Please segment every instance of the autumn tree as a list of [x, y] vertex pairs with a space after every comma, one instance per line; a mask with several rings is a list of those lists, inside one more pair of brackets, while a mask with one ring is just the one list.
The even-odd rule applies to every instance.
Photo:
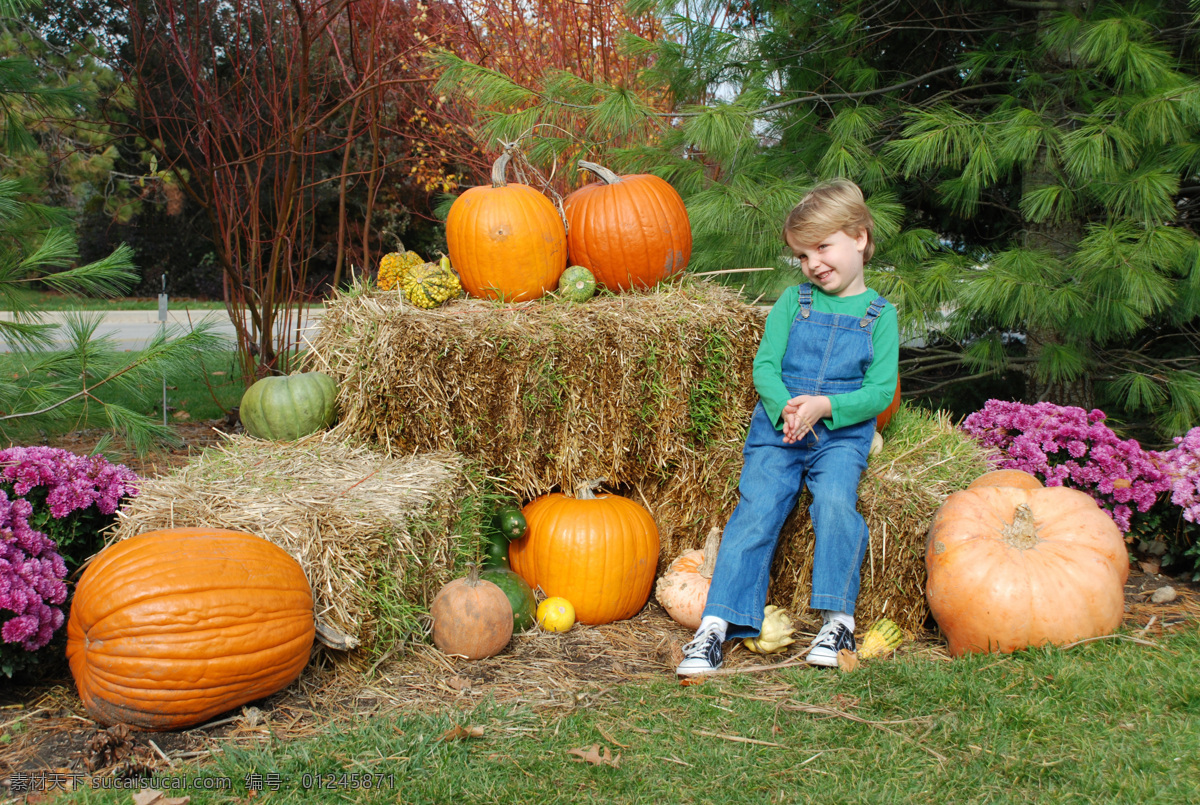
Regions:
[[[1153, 419], [1162, 436], [1181, 433], [1200, 419], [1200, 246], [1195, 225], [1200, 195], [1200, 74], [1197, 8], [1187, 1], [1085, 3], [1075, 0], [956, 0], [944, 2], [816, 2], [662, 3], [658, 9], [666, 33], [656, 44], [628, 37], [629, 51], [655, 54], [643, 82], [671, 90], [672, 108], [664, 115], [640, 99], [622, 100], [616, 85], [596, 86], [592, 97], [545, 91], [532, 80], [503, 82], [495, 75], [454, 63], [443, 89], [498, 111], [518, 92], [537, 95], [526, 118], [552, 121], [571, 114], [586, 122], [597, 146], [611, 133], [665, 130], [661, 136], [611, 153], [624, 168], [654, 169], [684, 193], [696, 233], [695, 270], [774, 266], [782, 278], [790, 268], [777, 234], [785, 210], [815, 181], [837, 175], [853, 178], [867, 190], [883, 236], [870, 283], [897, 303], [911, 334], [927, 344], [901, 367], [910, 391], [934, 391], [939, 371], [956, 364], [958, 381], [974, 382], [1016, 370], [1024, 379], [1024, 396], [1104, 409], [1129, 423]], [[510, 136], [529, 124], [510, 120], [497, 133]], [[744, 274], [736, 280], [751, 287], [760, 275]]]

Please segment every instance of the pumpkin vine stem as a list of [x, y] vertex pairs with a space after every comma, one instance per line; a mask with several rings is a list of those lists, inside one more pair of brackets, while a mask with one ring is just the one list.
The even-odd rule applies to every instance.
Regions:
[[598, 164], [583, 160], [579, 160], [578, 163], [579, 168], [592, 172], [598, 177], [607, 185], [615, 184], [621, 182], [621, 177], [613, 171]]
[[715, 526], [710, 529], [703, 548], [703, 562], [698, 571], [699, 576], [707, 579], [711, 579], [714, 571], [722, 533], [721, 527]]
[[601, 478], [585, 481], [576, 487], [574, 497], [579, 500], [589, 500], [596, 499], [595, 491], [599, 489], [602, 484], [606, 483], [606, 478]]
[[1022, 503], [1016, 507], [1013, 522], [1006, 525], [1000, 534], [1007, 544], [1018, 549], [1027, 549], [1035, 547], [1040, 541], [1036, 533], [1033, 512], [1027, 504]]

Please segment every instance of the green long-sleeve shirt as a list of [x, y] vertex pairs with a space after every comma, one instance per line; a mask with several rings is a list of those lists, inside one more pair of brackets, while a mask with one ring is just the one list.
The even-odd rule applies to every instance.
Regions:
[[[832, 418], [824, 420], [827, 427], [834, 429], [865, 421], [886, 409], [893, 399], [898, 376], [899, 332], [896, 308], [888, 302], [878, 317], [872, 332], [873, 359], [866, 371], [862, 388], [853, 392], [829, 396], [832, 408]], [[785, 291], [768, 314], [763, 335], [753, 366], [753, 380], [767, 414], [778, 431], [783, 428], [782, 413], [785, 405], [791, 396], [783, 382], [781, 366], [792, 324], [799, 312], [798, 290], [793, 286]], [[814, 310], [824, 313], [834, 313], [862, 317], [879, 294], [871, 288], [863, 293], [847, 297], [830, 296], [814, 286], [812, 293]]]

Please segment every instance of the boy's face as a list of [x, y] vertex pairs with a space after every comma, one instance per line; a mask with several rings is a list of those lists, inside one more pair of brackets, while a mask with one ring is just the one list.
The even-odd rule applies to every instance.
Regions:
[[861, 231], [857, 237], [851, 237], [842, 230], [837, 231], [814, 243], [800, 243], [789, 233], [787, 242], [794, 254], [800, 261], [803, 273], [807, 279], [827, 294], [841, 297], [862, 293], [867, 290], [863, 276], [864, 261], [863, 257], [868, 241], [867, 230]]

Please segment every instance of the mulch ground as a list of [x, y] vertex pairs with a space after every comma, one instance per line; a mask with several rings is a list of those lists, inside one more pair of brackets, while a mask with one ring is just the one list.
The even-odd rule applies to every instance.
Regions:
[[[78, 775], [134, 777], [167, 772], [182, 763], [200, 762], [230, 746], [301, 738], [327, 728], [398, 710], [467, 710], [485, 699], [540, 710], [568, 709], [603, 702], [614, 687], [626, 682], [670, 678], [690, 632], [676, 625], [653, 600], [631, 620], [595, 627], [578, 625], [567, 634], [526, 633], [516, 636], [502, 654], [476, 663], [451, 659], [429, 646], [414, 647], [404, 657], [386, 657], [371, 666], [320, 656], [288, 690], [188, 731], [143, 734], [123, 727], [101, 729], [86, 715], [65, 665], [37, 682], [0, 684], [0, 800], [10, 794], [9, 781], [14, 773], [40, 774], [69, 787]], [[1134, 569], [1126, 586], [1126, 624], [1137, 638], [1151, 641], [1200, 620], [1200, 585]], [[212, 423], [178, 425], [188, 447], [146, 458], [117, 456], [140, 475], [155, 475], [185, 463], [193, 452], [219, 439]], [[766, 659], [736, 645], [727, 657], [726, 669], [762, 678], [764, 690], [778, 688], [772, 669], [802, 665], [805, 635], [799, 635], [793, 651]], [[949, 662], [943, 643], [932, 631], [911, 636], [898, 653]], [[85, 453], [100, 435], [83, 433], [54, 444]], [[1156, 603], [1150, 599], [1156, 589], [1170, 585], [1178, 592], [1171, 602]]]

